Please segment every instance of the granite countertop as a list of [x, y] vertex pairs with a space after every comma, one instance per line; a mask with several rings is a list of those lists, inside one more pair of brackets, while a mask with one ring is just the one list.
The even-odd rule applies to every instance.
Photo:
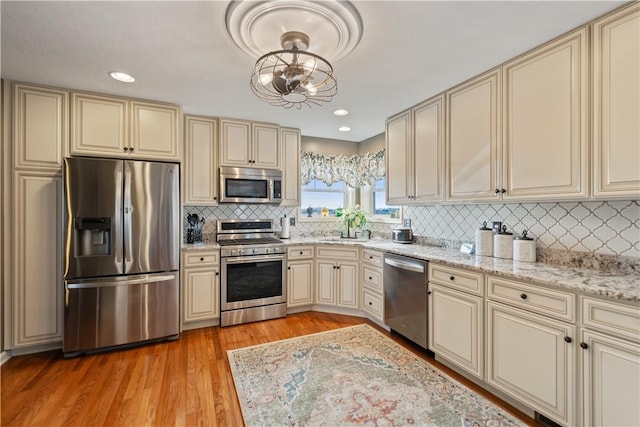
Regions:
[[[640, 302], [640, 275], [631, 273], [627, 274], [609, 272], [593, 269], [559, 266], [537, 262], [533, 263], [518, 262], [490, 257], [461, 254], [458, 249], [412, 244], [401, 244], [382, 239], [357, 239], [349, 240], [337, 238], [316, 237], [314, 238], [295, 238], [283, 240], [286, 245], [323, 244], [352, 246], [357, 245], [364, 248], [377, 250], [437, 262], [455, 267], [463, 267], [508, 278], [533, 281], [538, 283], [557, 287], [572, 291], [577, 291], [609, 298], [636, 303]], [[184, 245], [182, 250], [214, 250], [220, 248], [217, 243], [200, 245]]]

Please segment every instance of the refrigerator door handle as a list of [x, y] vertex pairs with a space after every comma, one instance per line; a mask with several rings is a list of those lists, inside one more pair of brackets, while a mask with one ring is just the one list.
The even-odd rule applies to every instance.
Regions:
[[176, 279], [176, 275], [166, 275], [164, 276], [155, 276], [132, 279], [128, 280], [114, 281], [94, 281], [96, 282], [87, 281], [67, 282], [67, 289], [81, 289], [98, 288], [118, 286], [146, 283], [151, 283], [168, 281]]
[[129, 270], [128, 268], [133, 261], [131, 251], [132, 247], [132, 230], [131, 232], [132, 220], [131, 214], [132, 210], [131, 203], [132, 198], [131, 195], [132, 175], [125, 161], [124, 184], [124, 229], [123, 227], [125, 246], [124, 252], [125, 262], [125, 273]]
[[123, 258], [123, 246], [122, 241], [123, 237], [119, 230], [122, 230], [122, 206], [120, 201], [122, 198], [123, 175], [121, 169], [116, 172], [115, 194], [116, 200], [116, 208], [115, 210], [116, 214], [114, 218], [114, 232], [115, 260], [117, 263], [121, 263]]

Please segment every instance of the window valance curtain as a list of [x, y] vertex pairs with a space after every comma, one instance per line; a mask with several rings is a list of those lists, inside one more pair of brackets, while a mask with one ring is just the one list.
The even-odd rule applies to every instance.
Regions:
[[385, 150], [383, 149], [375, 153], [367, 153], [350, 156], [340, 155], [337, 156], [333, 155], [328, 156], [309, 152], [301, 151], [301, 176], [302, 186], [308, 183], [312, 180], [320, 180], [329, 185], [339, 181], [344, 181], [349, 187], [358, 188], [367, 185], [372, 185], [378, 180], [385, 176]]

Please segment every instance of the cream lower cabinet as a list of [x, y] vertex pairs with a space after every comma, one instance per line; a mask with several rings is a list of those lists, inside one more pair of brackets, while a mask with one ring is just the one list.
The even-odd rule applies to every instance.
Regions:
[[581, 361], [582, 383], [582, 426], [640, 426], [640, 339], [640, 306], [630, 305], [588, 297], [581, 297], [582, 324], [581, 339], [579, 353]]
[[490, 384], [545, 416], [562, 425], [573, 425], [575, 412], [575, 360], [578, 343], [575, 322], [575, 309], [576, 303], [574, 294], [508, 279], [486, 275], [487, 310], [486, 315], [487, 340], [486, 345], [487, 368], [486, 381]]
[[381, 324], [384, 324], [384, 296], [383, 273], [383, 253], [368, 249], [362, 249], [362, 271], [361, 275], [362, 279], [362, 309], [375, 321]]
[[428, 348], [438, 356], [456, 365], [477, 378], [484, 379], [484, 278], [482, 274], [429, 262], [429, 335]]
[[209, 206], [218, 204], [218, 184], [217, 139], [218, 135], [217, 126], [217, 119], [213, 118], [194, 116], [185, 116], [185, 160], [183, 169], [184, 183], [184, 204], [189, 205]]
[[317, 288], [316, 299], [316, 304], [326, 304], [346, 308], [359, 308], [359, 267], [358, 248], [340, 248], [320, 246], [316, 248], [317, 252], [316, 261], [316, 284]]
[[640, 24], [640, 3], [633, 1], [631, 5], [594, 22], [592, 26], [593, 48], [593, 106], [592, 111], [593, 139], [593, 196], [600, 199], [623, 198], [640, 198]]
[[72, 96], [71, 109], [71, 146], [70, 151], [72, 155], [80, 155], [181, 161], [180, 133], [180, 107], [168, 104], [133, 100], [123, 98], [103, 95], [74, 92]]
[[314, 263], [313, 258], [314, 250], [313, 246], [292, 246], [287, 249], [287, 308], [310, 305], [314, 303], [313, 289], [314, 269]]
[[63, 296], [62, 287], [63, 267], [62, 175], [32, 171], [26, 172], [20, 171], [14, 173], [13, 226], [13, 244], [12, 324], [13, 338], [9, 348], [17, 348], [54, 343], [62, 341]]
[[183, 329], [196, 328], [215, 324], [215, 320], [220, 318], [219, 296], [220, 292], [219, 256], [219, 251], [206, 251], [187, 251], [183, 253], [182, 274], [182, 313]]

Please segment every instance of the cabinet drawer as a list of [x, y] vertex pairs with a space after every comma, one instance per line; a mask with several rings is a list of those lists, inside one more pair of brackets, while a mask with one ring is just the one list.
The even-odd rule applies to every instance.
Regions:
[[368, 263], [378, 266], [382, 267], [383, 265], [383, 253], [381, 252], [370, 250], [365, 248], [362, 252], [362, 261]]
[[505, 303], [517, 307], [529, 310], [539, 314], [553, 317], [570, 322], [575, 323], [575, 298], [573, 294], [563, 292], [526, 284], [505, 279], [487, 276], [487, 296], [491, 299]]
[[582, 324], [586, 327], [611, 333], [640, 343], [640, 307], [635, 307], [618, 303], [611, 301], [604, 301], [584, 296], [581, 297], [582, 317]]
[[377, 267], [372, 267], [367, 265], [363, 265], [362, 275], [363, 281], [364, 286], [371, 288], [371, 289], [381, 293], [383, 292], [383, 286], [382, 269]]
[[327, 246], [321, 246], [317, 248], [317, 258], [330, 258], [342, 260], [358, 260], [358, 248], [339, 248]]
[[378, 294], [371, 292], [366, 289], [363, 289], [363, 310], [382, 320], [383, 318], [383, 303], [382, 296]]
[[185, 253], [184, 256], [183, 268], [195, 267], [210, 266], [219, 264], [219, 251], [191, 251]]
[[483, 274], [457, 268], [431, 263], [429, 263], [429, 281], [435, 283], [472, 293], [477, 295], [482, 296], [484, 291], [483, 286]]
[[313, 246], [293, 246], [287, 248], [287, 254], [288, 260], [305, 259], [312, 258], [314, 250]]

